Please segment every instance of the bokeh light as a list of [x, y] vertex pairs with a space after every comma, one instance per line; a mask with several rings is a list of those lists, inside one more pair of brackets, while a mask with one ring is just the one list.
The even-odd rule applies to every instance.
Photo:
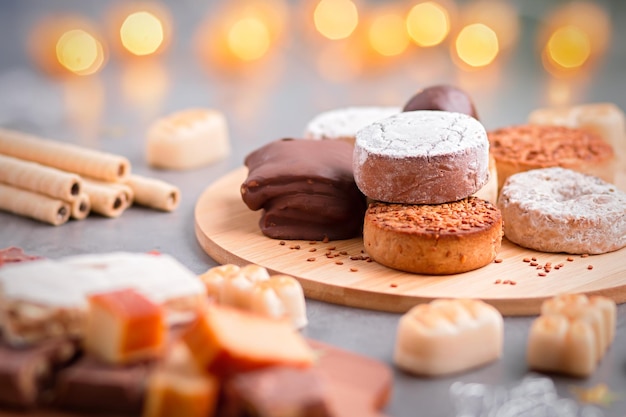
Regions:
[[443, 42], [450, 32], [450, 16], [447, 10], [442, 4], [431, 1], [427, 1], [414, 5], [410, 10], [406, 19], [406, 27], [411, 38], [418, 45], [424, 47], [429, 47], [438, 45]]
[[119, 2], [111, 6], [107, 14], [106, 26], [113, 50], [123, 58], [134, 57], [145, 57], [159, 55], [168, 49], [172, 41], [172, 17], [168, 8], [160, 1], [145, 1]]
[[537, 40], [537, 46], [543, 65], [547, 72], [556, 77], [578, 77], [583, 76], [582, 72], [587, 72], [597, 64], [605, 53], [610, 42], [612, 27], [611, 19], [607, 11], [603, 6], [587, 1], [572, 1], [557, 8], [547, 15], [541, 26]]
[[123, 46], [132, 54], [140, 56], [152, 54], [163, 44], [164, 38], [164, 31], [163, 24], [159, 18], [150, 12], [144, 11], [140, 11], [131, 14], [125, 19], [120, 28], [120, 38]]
[[518, 39], [520, 30], [520, 24], [517, 10], [512, 2], [499, 0], [475, 0], [464, 5], [461, 13], [463, 26], [474, 23], [483, 23], [494, 31], [498, 38], [499, 48], [501, 52], [511, 49], [516, 43]]
[[95, 24], [82, 16], [70, 14], [50, 14], [36, 21], [28, 35], [27, 44], [29, 56], [39, 69], [52, 76], [89, 75], [98, 72], [106, 63], [108, 56], [108, 48]]
[[485, 25], [480, 23], [475, 23], [463, 27], [457, 36], [455, 42], [456, 53], [459, 59], [470, 67], [483, 67], [488, 65], [495, 59], [499, 52], [499, 45], [497, 35], [492, 29]]
[[314, 10], [313, 15], [314, 24], [318, 32], [328, 39], [335, 40], [347, 38], [353, 33], [357, 26], [359, 21], [358, 11], [355, 3], [350, 0], [320, 0]]
[[589, 58], [591, 51], [591, 42], [588, 34], [576, 26], [569, 25], [556, 30], [549, 39], [546, 46], [546, 52], [549, 58], [556, 64], [567, 69], [576, 68], [582, 66]]
[[270, 48], [270, 35], [269, 30], [266, 24], [258, 18], [254, 17], [244, 17], [233, 24], [228, 32], [227, 39], [228, 46], [234, 55], [244, 61], [251, 61], [256, 60], [264, 56]]
[[382, 56], [393, 56], [401, 54], [406, 50], [410, 43], [409, 37], [404, 25], [404, 20], [403, 16], [397, 13], [387, 12], [375, 16], [372, 20], [368, 29], [368, 39], [373, 49]]
[[250, 73], [254, 68], [259, 69], [261, 65], [277, 65], [277, 53], [280, 43], [284, 41], [289, 8], [284, 0], [237, 0], [230, 2], [224, 2], [209, 10], [202, 22], [198, 25], [194, 40], [197, 56], [208, 71], [219, 71], [228, 76], [241, 76]]
[[73, 29], [67, 31], [61, 35], [56, 44], [56, 55], [59, 62], [63, 67], [76, 74], [81, 75], [88, 75], [97, 72], [101, 67], [104, 61], [104, 54], [102, 45], [94, 36], [82, 29]]

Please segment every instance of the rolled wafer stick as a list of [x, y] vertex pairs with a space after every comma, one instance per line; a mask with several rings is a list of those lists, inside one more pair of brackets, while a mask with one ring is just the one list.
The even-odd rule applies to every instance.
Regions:
[[180, 190], [175, 186], [166, 182], [133, 174], [129, 176], [127, 183], [132, 189], [134, 193], [134, 202], [138, 204], [165, 211], [173, 211], [178, 205], [180, 201]]
[[88, 216], [91, 210], [91, 203], [88, 193], [82, 192], [75, 200], [71, 202], [71, 218], [78, 220], [82, 220]]
[[5, 184], [0, 184], [0, 210], [6, 211], [23, 216], [31, 218], [57, 226], [62, 224], [68, 221], [70, 214], [70, 204], [67, 202]]
[[0, 182], [33, 192], [43, 194], [58, 199], [70, 202], [76, 200], [81, 191], [82, 187], [82, 178], [76, 174], [63, 171], [36, 163], [0, 154]]
[[128, 187], [124, 188], [124, 184], [114, 183], [108, 183], [84, 179], [84, 192], [88, 194], [91, 205], [91, 211], [92, 211], [107, 217], [118, 217], [127, 208], [132, 204], [132, 190]]
[[100, 151], [84, 148], [76, 145], [48, 140], [24, 133], [6, 129], [0, 129], [0, 153], [18, 158], [35, 162], [52, 167], [105, 181], [122, 181], [130, 175], [130, 162], [124, 157]]

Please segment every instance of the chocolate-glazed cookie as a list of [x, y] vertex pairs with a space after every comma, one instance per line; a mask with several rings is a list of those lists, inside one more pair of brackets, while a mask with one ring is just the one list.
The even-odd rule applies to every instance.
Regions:
[[325, 141], [298, 139], [284, 139], [269, 143], [248, 155], [244, 161], [249, 170], [248, 176], [241, 188], [242, 199], [251, 210], [264, 209], [259, 223], [262, 232], [268, 237], [278, 239], [300, 239], [305, 240], [346, 239], [358, 236], [361, 232], [366, 205], [365, 198], [355, 185], [352, 167], [353, 146], [343, 141]]
[[473, 102], [469, 95], [460, 89], [456, 87], [448, 85], [436, 85], [424, 89], [415, 94], [406, 104], [403, 109], [403, 112], [421, 110], [435, 110], [455, 112], [469, 115], [478, 120], [478, 116]]

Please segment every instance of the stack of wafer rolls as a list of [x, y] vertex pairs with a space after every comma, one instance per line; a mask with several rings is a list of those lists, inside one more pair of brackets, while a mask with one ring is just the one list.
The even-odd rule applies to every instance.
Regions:
[[61, 143], [12, 130], [0, 128], [0, 209], [54, 225], [60, 225], [72, 218], [79, 220], [85, 218], [92, 212], [111, 218], [118, 217], [134, 203], [165, 211], [173, 211], [180, 203], [180, 191], [176, 186], [154, 179], [132, 174], [130, 163], [126, 157], [65, 143]]

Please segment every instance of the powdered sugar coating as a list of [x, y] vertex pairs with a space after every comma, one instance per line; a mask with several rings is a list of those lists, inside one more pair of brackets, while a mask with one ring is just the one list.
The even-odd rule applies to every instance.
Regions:
[[398, 114], [374, 123], [357, 132], [353, 162], [353, 169], [357, 185], [366, 196], [380, 201], [409, 204], [437, 204], [459, 200], [473, 194], [486, 184], [489, 178], [489, 144], [486, 131], [480, 122], [465, 114], [441, 111], [413, 111]]
[[312, 119], [306, 126], [304, 136], [308, 139], [349, 139], [354, 140], [357, 131], [372, 123], [401, 112], [401, 107], [367, 106], [356, 106], [331, 110], [321, 113]]
[[626, 194], [613, 185], [598, 178], [560, 167], [554, 167], [527, 171], [510, 176], [503, 187], [497, 204], [502, 212], [505, 236], [513, 242], [525, 247], [546, 252], [563, 252], [577, 254], [599, 254], [617, 250], [626, 246]]
[[458, 113], [439, 111], [415, 111], [398, 114], [374, 123], [364, 128], [357, 133], [357, 145], [367, 152], [397, 158], [419, 155], [433, 156], [454, 153], [460, 153], [469, 148], [484, 148], [488, 150], [485, 127], [473, 117]]

